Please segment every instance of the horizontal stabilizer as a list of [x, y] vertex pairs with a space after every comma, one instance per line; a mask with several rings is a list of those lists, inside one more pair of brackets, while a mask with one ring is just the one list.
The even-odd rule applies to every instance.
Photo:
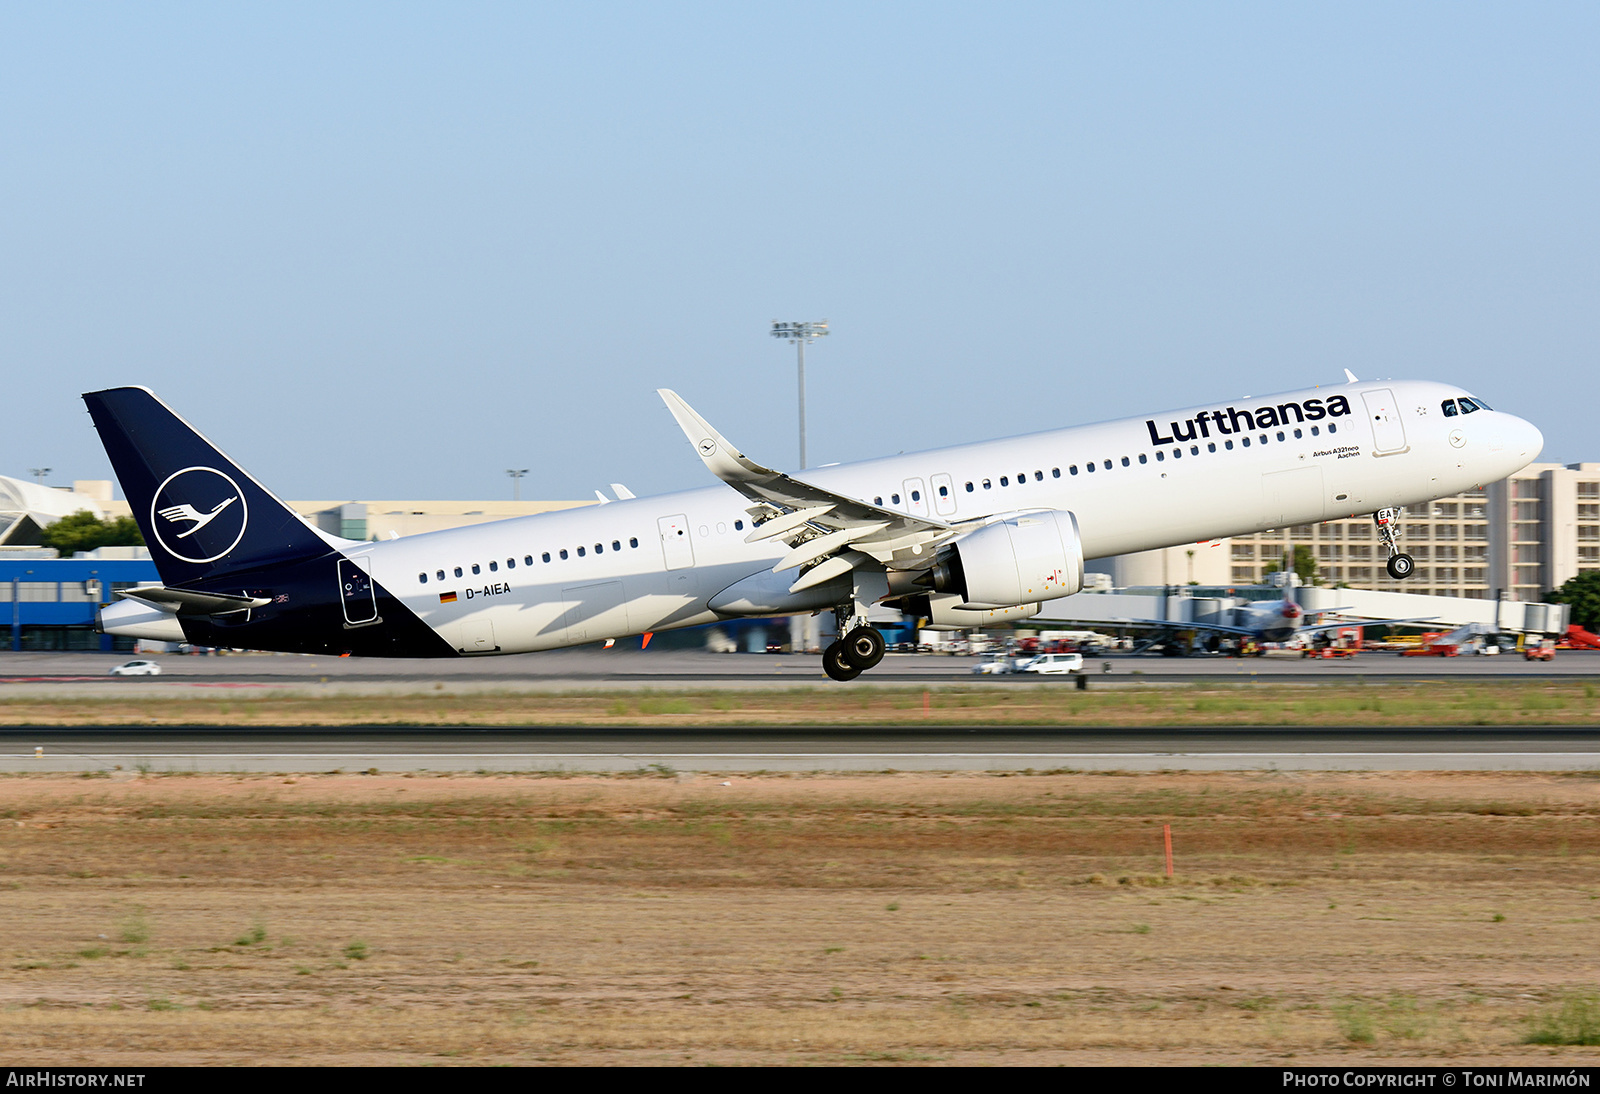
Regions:
[[118, 595], [145, 603], [179, 615], [217, 615], [267, 606], [273, 601], [265, 598], [167, 588], [163, 586], [137, 586], [117, 591]]

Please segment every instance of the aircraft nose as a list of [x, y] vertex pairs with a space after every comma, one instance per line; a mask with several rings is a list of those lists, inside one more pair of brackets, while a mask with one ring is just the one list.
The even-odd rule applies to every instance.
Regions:
[[1543, 449], [1544, 439], [1541, 431], [1530, 422], [1513, 416], [1508, 424], [1506, 441], [1508, 450], [1515, 453], [1520, 457], [1530, 462], [1536, 458]]

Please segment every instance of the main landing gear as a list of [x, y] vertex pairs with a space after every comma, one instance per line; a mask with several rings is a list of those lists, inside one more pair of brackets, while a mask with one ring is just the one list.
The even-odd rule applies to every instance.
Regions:
[[1386, 567], [1389, 576], [1396, 580], [1402, 580], [1411, 576], [1415, 569], [1415, 562], [1412, 556], [1400, 551], [1397, 544], [1398, 534], [1398, 520], [1402, 511], [1396, 508], [1384, 508], [1375, 512], [1373, 518], [1380, 538], [1388, 555]]
[[823, 665], [828, 676], [837, 681], [848, 681], [880, 663], [884, 657], [886, 646], [884, 639], [876, 629], [866, 625], [859, 625], [845, 634], [843, 638], [830, 644], [823, 652]]
[[867, 622], [871, 607], [885, 598], [889, 591], [887, 578], [883, 571], [857, 569], [853, 576], [853, 589], [850, 599], [838, 604], [834, 609], [837, 633], [842, 636], [825, 649], [823, 655], [824, 670], [831, 679], [842, 682], [851, 680], [880, 663], [884, 657], [886, 646], [882, 635]]

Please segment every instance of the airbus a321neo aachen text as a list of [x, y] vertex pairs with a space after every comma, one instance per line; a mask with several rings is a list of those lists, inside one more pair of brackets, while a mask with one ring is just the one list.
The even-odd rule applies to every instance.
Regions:
[[128, 590], [99, 616], [104, 632], [233, 648], [398, 657], [452, 657], [533, 652], [738, 618], [833, 612], [841, 637], [823, 653], [826, 674], [845, 681], [879, 664], [885, 642], [867, 620], [874, 605], [896, 607], [938, 629], [1025, 619], [1081, 588], [1085, 560], [1367, 513], [1373, 513], [1393, 577], [1406, 577], [1414, 567], [1394, 538], [1398, 508], [1480, 487], [1527, 466], [1543, 448], [1540, 430], [1450, 384], [1418, 381], [1356, 382], [1344, 384], [785, 474], [748, 459], [672, 390], [659, 393], [718, 485], [615, 502], [376, 542], [335, 538], [299, 516], [143, 387], [90, 392], [84, 398], [154, 559], [162, 584]]

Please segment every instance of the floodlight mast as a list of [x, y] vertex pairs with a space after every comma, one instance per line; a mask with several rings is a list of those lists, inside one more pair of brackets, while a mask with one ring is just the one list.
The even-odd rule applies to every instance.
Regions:
[[505, 473], [512, 478], [514, 485], [514, 501], [520, 501], [520, 483], [522, 478], [528, 473], [529, 469], [507, 469]]
[[829, 334], [828, 319], [815, 322], [787, 322], [773, 321], [771, 333], [773, 337], [789, 341], [797, 346], [799, 454], [799, 469], [803, 470], [807, 466], [806, 437], [804, 350], [807, 343]]

